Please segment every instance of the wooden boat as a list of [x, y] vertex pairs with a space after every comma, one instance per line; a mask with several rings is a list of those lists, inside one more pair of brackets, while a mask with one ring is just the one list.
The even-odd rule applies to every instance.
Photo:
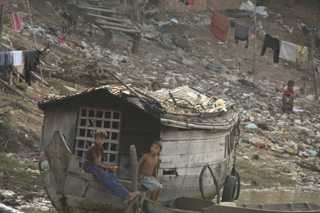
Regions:
[[129, 153], [129, 145], [135, 145], [138, 157], [147, 152], [152, 142], [160, 139], [163, 148], [160, 156], [161, 160], [157, 174], [164, 187], [161, 196], [161, 201], [171, 200], [184, 195], [195, 197], [215, 197], [224, 186], [228, 176], [230, 176], [235, 160], [235, 150], [239, 134], [238, 127], [238, 114], [231, 106], [222, 111], [208, 112], [202, 108], [206, 112], [194, 112], [194, 105], [192, 110], [179, 107], [182, 99], [188, 99], [188, 103], [192, 106], [192, 97], [184, 97], [186, 93], [191, 94], [197, 98], [202, 95], [189, 88], [173, 90], [169, 97], [173, 96], [175, 100], [168, 104], [165, 96], [169, 94], [157, 94], [152, 97], [133, 91], [129, 91], [124, 87], [104, 86], [102, 87], [89, 89], [82, 92], [67, 96], [55, 98], [39, 103], [39, 107], [44, 111], [44, 118], [41, 143], [44, 153], [43, 164], [48, 160], [49, 168], [42, 172], [47, 192], [54, 206], [61, 212], [114, 212], [125, 208], [122, 202], [111, 196], [110, 192], [97, 182], [93, 176], [85, 172], [82, 168], [88, 148], [94, 141], [94, 133], [96, 129], [104, 129], [108, 135], [105, 150], [104, 163], [111, 165], [118, 165], [120, 169], [117, 175], [120, 181], [127, 187], [132, 190], [131, 184], [132, 180], [131, 176], [132, 164]]
[[194, 198], [187, 198], [185, 197], [176, 199], [171, 202], [164, 205], [163, 204], [155, 203], [150, 201], [146, 201], [144, 211], [150, 213], [320, 213], [320, 205], [316, 204], [304, 203], [297, 203], [275, 204], [257, 204], [243, 205], [235, 207], [228, 206], [216, 205], [215, 203]]

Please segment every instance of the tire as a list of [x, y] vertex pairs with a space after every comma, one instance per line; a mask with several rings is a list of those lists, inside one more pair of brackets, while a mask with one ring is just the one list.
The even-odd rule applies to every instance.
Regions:
[[234, 201], [234, 197], [236, 190], [237, 178], [234, 176], [232, 176], [228, 175], [225, 181], [222, 197], [222, 202], [230, 202]]
[[233, 199], [234, 200], [238, 200], [238, 199], [240, 195], [240, 190], [241, 186], [240, 175], [235, 168], [234, 168], [231, 173], [232, 176], [236, 177], [237, 181], [236, 182], [236, 186], [235, 193]]
[[216, 199], [217, 204], [221, 203], [220, 202], [220, 194], [219, 185], [217, 179], [214, 174], [213, 171], [209, 165], [207, 165], [203, 167], [200, 173], [199, 180], [199, 187], [202, 199], [205, 200], [212, 200], [212, 198], [210, 197], [206, 197], [204, 193], [203, 178], [204, 173], [206, 169], [208, 169], [214, 182], [214, 184], [217, 190]]

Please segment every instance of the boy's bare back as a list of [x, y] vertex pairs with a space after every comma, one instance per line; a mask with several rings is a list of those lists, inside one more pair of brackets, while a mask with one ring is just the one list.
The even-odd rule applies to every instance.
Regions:
[[139, 169], [139, 174], [143, 176], [155, 176], [155, 171], [159, 161], [159, 157], [157, 156], [155, 156], [149, 153], [145, 154], [144, 153], [143, 159], [142, 157]]

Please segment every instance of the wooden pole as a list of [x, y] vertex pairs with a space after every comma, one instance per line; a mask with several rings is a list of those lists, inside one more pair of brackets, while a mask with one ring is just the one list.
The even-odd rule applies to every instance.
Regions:
[[257, 1], [255, 0], [254, 2], [255, 6], [254, 11], [254, 30], [255, 36], [253, 44], [253, 63], [252, 67], [251, 74], [254, 74], [256, 70], [256, 48], [257, 32], [257, 18], [256, 9]]
[[[313, 60], [315, 49], [315, 38], [317, 34], [317, 29], [316, 27], [312, 27], [314, 28], [311, 30], [310, 37], [311, 35], [310, 41], [311, 41], [309, 53], [308, 57], [309, 61], [309, 69], [312, 73], [311, 72], [312, 77], [314, 93], [315, 97], [315, 101], [317, 101], [319, 97], [318, 91], [317, 76], [317, 75]], [[314, 18], [315, 24], [317, 20], [316, 16], [317, 17], [315, 13]]]
[[135, 145], [131, 145], [130, 148], [130, 153], [131, 169], [131, 175], [132, 187], [132, 191], [137, 191], [138, 189], [137, 184], [138, 186], [138, 163], [136, 149]]
[[4, 9], [4, 5], [2, 5], [4, 4], [0, 5], [0, 40], [2, 37], [3, 25], [3, 21]]
[[319, 97], [318, 88], [317, 79], [317, 75], [315, 67], [313, 63], [313, 59], [315, 46], [315, 40], [314, 36], [315, 37], [314, 33], [312, 33], [311, 43], [310, 56], [310, 68], [312, 72], [313, 84], [314, 89], [315, 101], [317, 101]]

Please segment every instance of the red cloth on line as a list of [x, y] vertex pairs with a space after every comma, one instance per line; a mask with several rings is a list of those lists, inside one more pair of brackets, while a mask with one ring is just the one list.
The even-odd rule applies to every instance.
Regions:
[[15, 32], [20, 32], [22, 30], [23, 26], [23, 19], [21, 15], [17, 13], [12, 13], [11, 17], [12, 23], [12, 30]]
[[188, 0], [187, 2], [188, 6], [192, 6], [194, 4], [194, 0]]
[[228, 17], [225, 16], [214, 12], [212, 16], [211, 23], [211, 30], [215, 37], [219, 40], [224, 42], [225, 41], [226, 41], [230, 25], [230, 23]]

